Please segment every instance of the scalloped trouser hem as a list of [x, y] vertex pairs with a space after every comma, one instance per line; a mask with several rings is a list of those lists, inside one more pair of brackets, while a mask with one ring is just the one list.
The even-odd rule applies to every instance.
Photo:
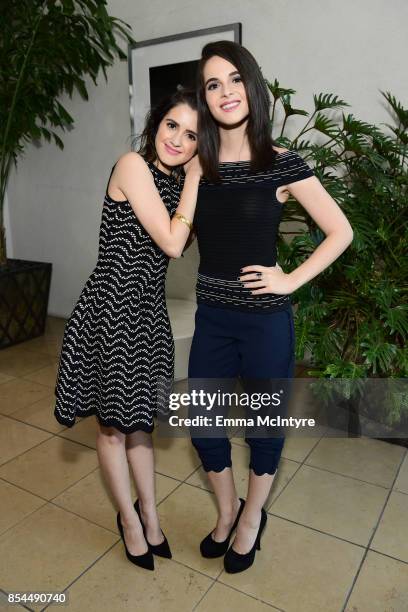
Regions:
[[[248, 467], [254, 471], [255, 475], [260, 476], [266, 474], [272, 475], [276, 473], [279, 463], [284, 443], [285, 438], [275, 438], [271, 439], [263, 438], [245, 438], [245, 442], [250, 446], [251, 459]], [[218, 438], [214, 439], [204, 438], [192, 438], [191, 440], [201, 460], [204, 471], [208, 471], [221, 472], [227, 467], [232, 468], [231, 451], [231, 444], [228, 438]]]

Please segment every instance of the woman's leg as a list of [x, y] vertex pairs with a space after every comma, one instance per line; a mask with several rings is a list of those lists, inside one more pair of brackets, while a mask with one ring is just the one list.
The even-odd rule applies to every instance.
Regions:
[[[249, 392], [276, 392], [278, 387], [284, 387], [285, 391], [289, 391], [288, 379], [293, 378], [295, 361], [294, 357], [295, 341], [292, 309], [269, 314], [249, 314], [251, 326], [247, 334], [243, 323], [240, 347], [243, 365], [242, 372], [244, 385]], [[251, 549], [255, 541], [261, 518], [261, 510], [267, 499], [277, 470], [285, 438], [275, 436], [261, 437], [258, 429], [258, 436], [244, 438], [250, 447], [251, 455], [247, 499], [237, 529], [233, 547], [236, 552], [244, 554]], [[283, 410], [281, 406], [277, 412], [281, 415]], [[279, 385], [274, 379], [282, 379]]]
[[[195, 316], [195, 329], [189, 359], [189, 383], [190, 391], [194, 388], [203, 389], [207, 392], [216, 392], [218, 387], [218, 379], [229, 378], [235, 379], [239, 370], [239, 362], [234, 339], [228, 336], [228, 312], [223, 309], [199, 304]], [[201, 432], [196, 428], [192, 434], [192, 443], [198, 454], [214, 491], [216, 497], [218, 512], [217, 524], [212, 534], [213, 539], [218, 542], [225, 540], [237, 515], [240, 506], [240, 502], [236, 490], [231, 465], [231, 445], [226, 435], [222, 437], [211, 437], [205, 429]], [[205, 410], [200, 407], [194, 411], [190, 410], [190, 415], [204, 414]], [[231, 381], [220, 381], [223, 390], [231, 386]], [[211, 417], [211, 412], [205, 414]]]
[[154, 453], [151, 434], [143, 431], [138, 431], [127, 435], [126, 446], [127, 457], [132, 471], [136, 486], [142, 519], [146, 529], [146, 537], [150, 544], [155, 545], [159, 544], [164, 541], [163, 535], [161, 531], [157, 512], [155, 492]]
[[231, 467], [226, 467], [221, 472], [209, 471], [206, 473], [214, 491], [216, 497], [218, 510], [218, 517], [216, 526], [212, 533], [212, 538], [217, 542], [221, 542], [225, 540], [237, 516], [240, 506], [240, 502], [236, 490]]
[[119, 510], [127, 548], [132, 555], [140, 555], [147, 552], [148, 548], [138, 516], [134, 508], [131, 496], [129, 469], [126, 452], [126, 435], [111, 427], [104, 427], [98, 422], [96, 441], [96, 448], [100, 466], [104, 479], [112, 494]]

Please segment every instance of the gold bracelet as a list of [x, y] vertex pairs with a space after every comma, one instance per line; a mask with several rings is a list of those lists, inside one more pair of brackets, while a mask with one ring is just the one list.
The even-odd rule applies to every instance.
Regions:
[[190, 230], [193, 229], [193, 225], [185, 216], [181, 214], [176, 212], [174, 215], [175, 218], [178, 219], [184, 223], [188, 226]]

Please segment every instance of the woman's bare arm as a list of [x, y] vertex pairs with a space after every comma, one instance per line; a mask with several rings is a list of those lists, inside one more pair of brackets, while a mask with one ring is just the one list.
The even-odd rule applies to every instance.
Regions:
[[[118, 161], [115, 167], [115, 183], [129, 201], [138, 219], [154, 241], [169, 257], [175, 258], [180, 257], [191, 230], [186, 224], [175, 218], [171, 219], [155, 185], [151, 171], [142, 157], [137, 152], [129, 152], [122, 156]], [[197, 164], [187, 171], [177, 212], [185, 216], [188, 220], [192, 221], [195, 209], [200, 178], [200, 173]]]
[[[267, 267], [259, 265], [250, 265], [240, 269], [245, 275], [239, 277], [245, 287], [251, 289], [251, 294], [255, 295], [269, 293], [284, 294], [290, 294], [315, 277], [324, 270], [339, 257], [351, 242], [353, 238], [353, 231], [346, 217], [338, 205], [314, 175], [305, 179], [286, 185], [283, 189], [291, 194], [310, 215], [326, 236], [322, 242], [306, 260], [290, 273], [286, 273], [277, 265], [273, 267]], [[262, 278], [258, 279], [258, 273], [262, 273]]]
[[324, 233], [326, 237], [310, 256], [305, 261], [289, 274], [293, 282], [295, 290], [316, 276], [330, 265], [342, 254], [352, 241], [353, 237], [352, 227], [341, 209], [317, 178], [313, 176], [288, 185], [287, 189], [291, 194], [308, 213]]

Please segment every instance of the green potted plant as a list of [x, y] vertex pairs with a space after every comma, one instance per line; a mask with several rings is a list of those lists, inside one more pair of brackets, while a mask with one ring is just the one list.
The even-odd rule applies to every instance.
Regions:
[[54, 128], [66, 129], [75, 122], [58, 99], [64, 92], [72, 96], [75, 89], [85, 101], [89, 97], [83, 77], [90, 75], [95, 85], [101, 68], [107, 81], [106, 68], [114, 63], [116, 55], [122, 60], [128, 59], [115, 40], [115, 35], [122, 35], [128, 44], [135, 42], [130, 33], [130, 26], [123, 21], [108, 14], [105, 0], [10, 0], [0, 21], [0, 211], [0, 349], [42, 334], [44, 330], [51, 275], [51, 264], [7, 258], [4, 222], [4, 207], [6, 188], [12, 162], [15, 166], [27, 143], [44, 139], [49, 142], [53, 140], [61, 150], [64, 144]]
[[[332, 93], [315, 95], [313, 113], [292, 107], [291, 97], [296, 91], [282, 87], [277, 80], [267, 83], [273, 99], [272, 126], [278, 103], [283, 113], [281, 131], [272, 135], [282, 145], [298, 151], [313, 167], [318, 178], [340, 206], [349, 220], [354, 232], [353, 242], [339, 259], [318, 276], [295, 292], [292, 300], [297, 306], [296, 316], [297, 358], [301, 360], [309, 353], [311, 369], [306, 374], [321, 379], [342, 379], [343, 384], [335, 386], [335, 413], [347, 415], [349, 432], [360, 435], [360, 417], [382, 425], [380, 431], [388, 430], [390, 439], [407, 445], [407, 438], [399, 439], [395, 431], [408, 430], [408, 406], [407, 393], [401, 392], [401, 386], [395, 385], [395, 390], [388, 394], [386, 380], [374, 388], [384, 392], [383, 397], [372, 405], [360, 401], [362, 381], [372, 379], [402, 380], [408, 376], [408, 308], [407, 299], [408, 257], [408, 111], [388, 92], [381, 92], [392, 118], [392, 123], [375, 126], [342, 111], [348, 104]], [[302, 263], [325, 237], [303, 208], [293, 198], [284, 206], [283, 221], [301, 223], [301, 229], [289, 234], [295, 234], [290, 242], [285, 241], [281, 232], [278, 248], [279, 262], [292, 269]], [[296, 115], [309, 117], [297, 135], [289, 139], [285, 134], [290, 117]]]

